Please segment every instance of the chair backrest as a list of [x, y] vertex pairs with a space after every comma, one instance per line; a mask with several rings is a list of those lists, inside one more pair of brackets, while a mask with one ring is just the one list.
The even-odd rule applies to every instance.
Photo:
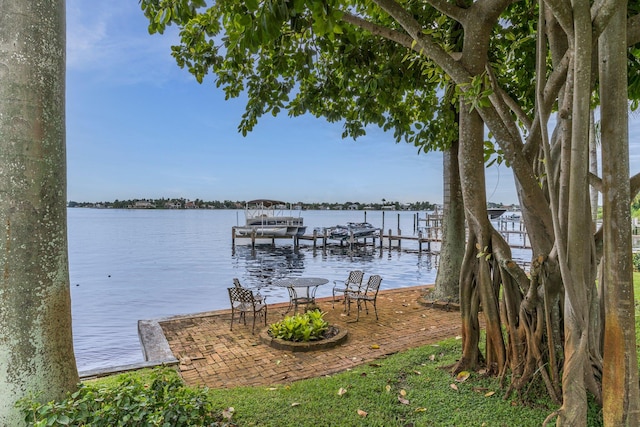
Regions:
[[359, 285], [361, 285], [363, 279], [364, 273], [363, 271], [359, 270], [354, 270], [349, 273], [349, 274], [348, 278], [346, 282], [347, 285], [351, 283]]
[[255, 305], [256, 301], [253, 294], [251, 290], [246, 288], [240, 287], [234, 287], [232, 288], [228, 288], [229, 295], [230, 301], [232, 305], [237, 302], [240, 303], [244, 303], [248, 304]]
[[233, 278], [234, 287], [238, 288], [242, 288], [242, 286], [238, 278]]
[[371, 276], [370, 276], [367, 282], [365, 293], [367, 294], [374, 293], [378, 294], [377, 293], [380, 287], [382, 280], [382, 279], [380, 275], [373, 275]]

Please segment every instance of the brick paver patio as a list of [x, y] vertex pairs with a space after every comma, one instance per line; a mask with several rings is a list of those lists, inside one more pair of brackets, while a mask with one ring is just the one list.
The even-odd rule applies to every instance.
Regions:
[[[251, 333], [251, 316], [247, 315], [247, 325], [234, 323], [233, 332], [229, 330], [231, 314], [229, 309], [167, 320], [160, 323], [174, 356], [180, 361], [179, 368], [186, 383], [190, 385], [205, 385], [212, 388], [224, 388], [240, 386], [265, 386], [288, 383], [307, 378], [332, 374], [406, 349], [436, 342], [444, 338], [456, 336], [460, 333], [460, 312], [426, 307], [418, 302], [426, 286], [379, 291], [378, 300], [378, 322], [371, 306], [368, 314], [361, 312], [359, 321], [354, 323], [356, 316], [354, 305], [350, 316], [344, 315], [342, 303], [337, 302], [332, 310], [330, 298], [317, 299], [318, 306], [327, 313], [324, 317], [329, 323], [348, 330], [348, 340], [335, 348], [304, 353], [278, 350], [260, 342], [259, 331], [264, 324], [257, 325], [255, 335]], [[282, 319], [287, 304], [269, 305], [268, 324]]]

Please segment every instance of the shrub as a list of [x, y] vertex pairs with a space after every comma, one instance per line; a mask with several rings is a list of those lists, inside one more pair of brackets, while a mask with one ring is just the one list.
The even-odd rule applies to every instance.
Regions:
[[322, 339], [329, 326], [327, 322], [323, 318], [325, 314], [319, 310], [314, 310], [292, 316], [287, 316], [281, 321], [271, 324], [269, 328], [272, 337], [288, 341], [303, 342]]
[[635, 252], [633, 255], [633, 256], [632, 260], [634, 268], [636, 271], [640, 271], [640, 252]]
[[208, 399], [206, 389], [193, 389], [185, 387], [179, 377], [167, 369], [154, 369], [148, 379], [143, 381], [140, 376], [125, 374], [114, 384], [105, 385], [87, 384], [80, 384], [78, 390], [59, 402], [40, 403], [35, 398], [23, 399], [17, 405], [25, 415], [25, 420], [29, 426], [41, 427], [55, 425], [92, 426], [159, 426], [163, 427], [190, 426], [228, 426], [220, 412], [214, 412]]

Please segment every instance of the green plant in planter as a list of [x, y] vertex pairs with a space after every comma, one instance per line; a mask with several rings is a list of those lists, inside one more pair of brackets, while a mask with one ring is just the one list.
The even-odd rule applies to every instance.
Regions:
[[293, 316], [287, 316], [281, 321], [274, 323], [269, 326], [269, 330], [272, 337], [288, 341], [300, 342], [304, 342], [321, 339], [329, 327], [329, 325], [323, 318], [325, 313], [318, 310], [314, 310], [303, 313], [296, 314]]

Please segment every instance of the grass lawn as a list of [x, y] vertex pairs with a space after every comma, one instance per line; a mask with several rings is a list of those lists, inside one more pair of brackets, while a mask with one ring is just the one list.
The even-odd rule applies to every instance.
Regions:
[[553, 409], [549, 399], [534, 397], [541, 394], [539, 390], [531, 390], [532, 401], [525, 406], [518, 399], [502, 400], [504, 393], [495, 379], [485, 379], [473, 373], [466, 381], [458, 382], [445, 367], [454, 363], [461, 353], [460, 341], [449, 339], [438, 344], [417, 348], [384, 358], [356, 369], [328, 377], [305, 380], [286, 386], [259, 388], [239, 388], [228, 390], [211, 390], [209, 394], [216, 407], [235, 409], [234, 420], [241, 426], [438, 426], [538, 426]]

